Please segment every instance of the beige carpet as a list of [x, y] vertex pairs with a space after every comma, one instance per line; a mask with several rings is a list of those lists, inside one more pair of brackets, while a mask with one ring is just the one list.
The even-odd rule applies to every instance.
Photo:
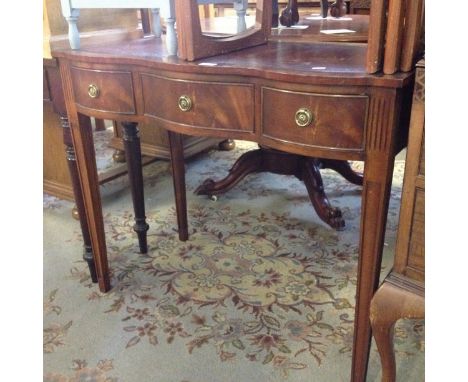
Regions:
[[[169, 163], [160, 161], [145, 167], [145, 194], [149, 231], [149, 252], [145, 255], [138, 254], [137, 240], [132, 230], [133, 215], [127, 179], [120, 178], [102, 187], [105, 222], [113, 289], [103, 295], [90, 280], [86, 265], [81, 258], [82, 248], [79, 224], [70, 215], [71, 203], [44, 195], [44, 381], [171, 382], [244, 381], [348, 381], [350, 373], [360, 209], [360, 188], [348, 183], [332, 171], [323, 171], [327, 192], [333, 204], [343, 210], [347, 228], [341, 232], [333, 231], [319, 220], [309, 202], [304, 185], [295, 178], [270, 174], [251, 175], [234, 189], [216, 201], [194, 195], [193, 191], [204, 179], [225, 174], [236, 158], [244, 151], [255, 147], [252, 143], [238, 142], [234, 152], [211, 151], [196, 157], [187, 164], [187, 176], [190, 240], [184, 243], [178, 241]], [[398, 322], [395, 337], [398, 381], [424, 381], [424, 321], [407, 321]], [[395, 168], [382, 275], [387, 274], [391, 267], [398, 216], [404, 161], [398, 160]], [[108, 167], [107, 132], [97, 133], [100, 168]], [[373, 345], [367, 381], [380, 381], [380, 361]]]

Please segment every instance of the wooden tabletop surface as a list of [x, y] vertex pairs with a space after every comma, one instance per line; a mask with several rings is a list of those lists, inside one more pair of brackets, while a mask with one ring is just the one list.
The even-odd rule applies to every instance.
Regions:
[[[298, 24], [289, 28], [284, 27], [272, 28], [271, 39], [284, 41], [293, 40], [296, 42], [361, 42], [367, 42], [368, 35], [369, 15], [346, 15], [340, 18], [328, 17], [324, 19], [317, 13], [311, 13], [302, 15]], [[354, 32], [326, 34], [322, 32], [332, 30], [339, 30], [344, 29]]]

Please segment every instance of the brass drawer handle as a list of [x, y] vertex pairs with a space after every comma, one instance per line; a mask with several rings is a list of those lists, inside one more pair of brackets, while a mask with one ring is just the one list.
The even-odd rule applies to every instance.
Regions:
[[192, 107], [193, 104], [191, 99], [189, 96], [183, 95], [181, 96], [180, 96], [178, 101], [178, 105], [181, 111], [185, 112], [189, 111]]
[[314, 120], [314, 117], [312, 113], [309, 109], [305, 108], [301, 108], [299, 109], [298, 109], [295, 115], [295, 120], [296, 124], [300, 127], [306, 127], [310, 125]]
[[92, 98], [97, 98], [99, 96], [100, 92], [100, 91], [97, 85], [93, 84], [89, 84], [91, 85], [88, 85], [88, 95]]

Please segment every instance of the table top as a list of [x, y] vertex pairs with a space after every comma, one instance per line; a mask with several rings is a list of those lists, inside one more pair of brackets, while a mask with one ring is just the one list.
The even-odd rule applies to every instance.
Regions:
[[57, 57], [64, 57], [71, 60], [107, 64], [122, 64], [148, 66], [155, 69], [190, 73], [220, 75], [236, 75], [302, 83], [377, 86], [399, 88], [406, 85], [411, 73], [399, 73], [395, 75], [366, 74], [366, 61], [367, 43], [347, 43], [313, 42], [306, 44], [292, 41], [270, 41], [266, 44], [192, 62], [182, 60], [175, 56], [170, 56], [165, 47], [164, 40], [160, 38], [137, 36], [133, 35], [108, 41], [102, 38], [97, 42], [90, 39], [83, 42], [79, 50], [72, 50], [65, 44], [52, 46], [52, 56]]
[[[289, 28], [284, 27], [272, 28], [271, 35], [271, 39], [285, 41], [293, 40], [297, 42], [367, 42], [368, 35], [369, 15], [346, 15], [340, 18], [328, 17], [324, 19], [317, 13], [303, 14], [298, 24]], [[327, 34], [322, 32], [333, 30], [344, 30], [342, 29], [353, 31], [348, 33], [337, 33]]]

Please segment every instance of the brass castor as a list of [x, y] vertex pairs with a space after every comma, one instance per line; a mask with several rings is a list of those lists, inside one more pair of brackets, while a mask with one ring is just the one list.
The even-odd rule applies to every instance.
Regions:
[[117, 163], [125, 163], [126, 161], [126, 159], [125, 152], [121, 150], [115, 150], [112, 156], [113, 160]]
[[223, 141], [218, 144], [219, 150], [226, 151], [230, 151], [234, 149], [235, 147], [235, 141], [231, 139], [226, 139], [228, 140]]

